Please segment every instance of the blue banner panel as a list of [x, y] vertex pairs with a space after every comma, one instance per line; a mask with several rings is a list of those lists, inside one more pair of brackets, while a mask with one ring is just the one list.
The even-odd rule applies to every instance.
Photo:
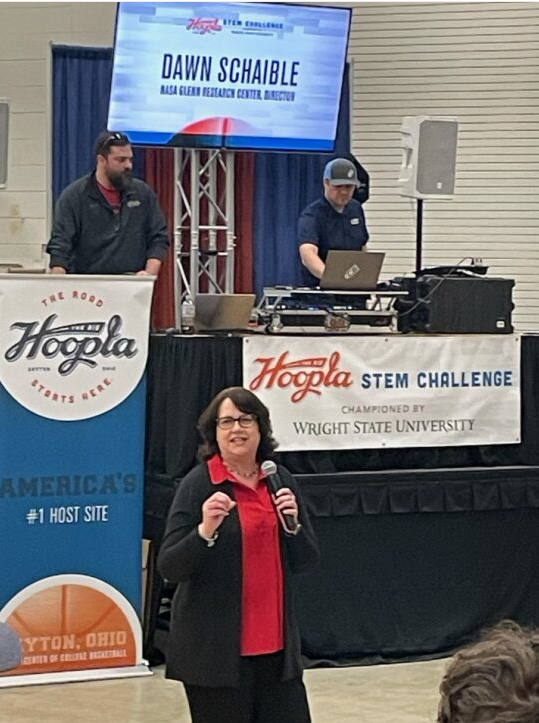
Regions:
[[43, 674], [57, 680], [81, 679], [81, 672], [110, 669], [109, 678], [142, 667], [141, 594], [141, 556], [143, 488], [147, 340], [153, 278], [54, 276], [31, 278], [0, 276], [0, 453], [0, 546], [4, 552], [0, 565], [0, 686], [44, 680]]
[[[23, 408], [0, 386], [0, 424], [3, 430], [0, 440], [0, 546], [5, 552], [0, 563], [0, 619], [6, 624], [8, 604], [22, 590], [46, 578], [65, 575], [84, 575], [107, 584], [121, 593], [134, 611], [139, 612], [141, 601], [141, 560], [145, 379], [123, 403], [105, 414], [86, 420], [65, 422], [43, 418]], [[72, 653], [83, 646], [77, 637], [75, 644], [66, 619], [49, 629], [42, 627], [42, 610], [38, 619], [25, 621], [20, 630], [24, 653], [23, 664], [9, 673], [45, 672], [58, 668], [50, 662], [50, 655]], [[88, 620], [83, 630], [92, 650], [108, 656], [91, 658], [107, 665], [134, 665], [137, 661], [120, 654], [126, 645], [115, 645], [115, 637], [125, 640], [126, 630], [100, 630], [101, 637], [90, 638], [96, 621]], [[85, 658], [73, 668], [89, 667]], [[74, 609], [75, 621], [81, 617]], [[90, 596], [95, 607], [95, 593]]]

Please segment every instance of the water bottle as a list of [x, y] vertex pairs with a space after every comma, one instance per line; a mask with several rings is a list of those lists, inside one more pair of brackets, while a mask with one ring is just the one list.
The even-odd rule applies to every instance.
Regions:
[[187, 294], [181, 306], [181, 328], [183, 334], [193, 334], [195, 329], [194, 327], [195, 317], [195, 307], [192, 298]]

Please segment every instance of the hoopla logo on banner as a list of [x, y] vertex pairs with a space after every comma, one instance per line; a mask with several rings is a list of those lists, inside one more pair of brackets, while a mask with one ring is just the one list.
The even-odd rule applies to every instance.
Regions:
[[291, 390], [290, 401], [295, 404], [299, 402], [309, 394], [321, 395], [324, 388], [347, 388], [353, 385], [353, 378], [350, 371], [340, 368], [341, 356], [338, 351], [333, 350], [326, 356], [302, 357], [298, 359], [288, 360], [289, 351], [285, 350], [277, 356], [258, 357], [255, 361], [263, 367], [249, 382], [249, 389], [253, 391], [260, 389], [269, 390], [275, 388]]
[[78, 276], [59, 277], [51, 276], [28, 279], [3, 277], [0, 286], [0, 381], [13, 398], [26, 408], [41, 416], [58, 420], [81, 420], [99, 415], [117, 406], [135, 389], [144, 372], [148, 348], [148, 324], [153, 284], [153, 279], [146, 277], [102, 278]]

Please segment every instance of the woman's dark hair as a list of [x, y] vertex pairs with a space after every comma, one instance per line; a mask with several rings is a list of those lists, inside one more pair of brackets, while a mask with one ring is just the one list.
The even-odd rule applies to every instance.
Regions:
[[254, 415], [257, 421], [260, 434], [260, 442], [257, 450], [256, 459], [258, 463], [272, 457], [277, 444], [273, 437], [272, 429], [268, 409], [258, 398], [255, 394], [242, 387], [237, 386], [226, 388], [218, 393], [200, 416], [198, 422], [198, 429], [203, 440], [198, 452], [199, 459], [206, 460], [210, 458], [219, 451], [216, 439], [216, 420], [221, 403], [226, 399], [230, 399], [241, 412]]

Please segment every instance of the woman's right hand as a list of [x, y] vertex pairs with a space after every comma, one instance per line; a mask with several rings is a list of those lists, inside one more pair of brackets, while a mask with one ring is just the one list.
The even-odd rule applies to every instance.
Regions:
[[210, 539], [237, 503], [226, 494], [218, 491], [205, 500], [202, 506], [202, 521], [197, 529], [203, 538]]

